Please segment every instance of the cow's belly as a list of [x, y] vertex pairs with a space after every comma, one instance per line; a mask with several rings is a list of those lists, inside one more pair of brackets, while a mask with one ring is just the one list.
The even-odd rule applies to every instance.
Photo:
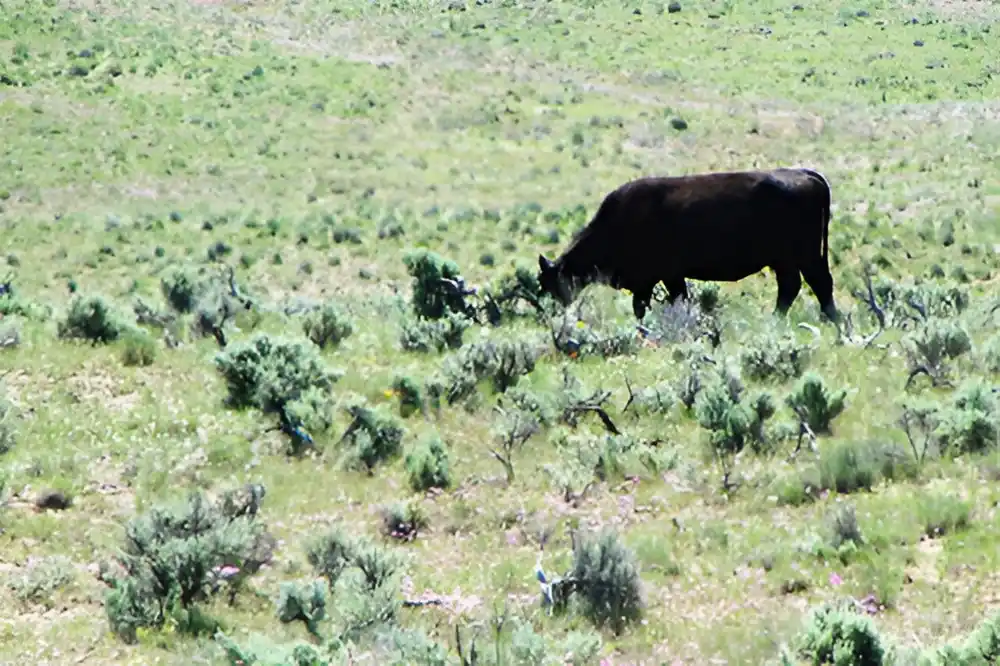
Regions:
[[686, 266], [684, 272], [685, 277], [698, 280], [711, 281], [737, 281], [761, 271], [767, 265], [763, 262], [743, 262], [722, 260], [709, 264], [698, 264]]

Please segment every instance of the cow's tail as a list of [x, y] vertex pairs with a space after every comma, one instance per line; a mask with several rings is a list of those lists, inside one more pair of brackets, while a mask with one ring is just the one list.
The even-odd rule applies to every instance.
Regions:
[[828, 253], [828, 231], [831, 218], [832, 194], [832, 189], [828, 180], [820, 173], [812, 169], [801, 167], [800, 170], [815, 179], [821, 182], [824, 188], [823, 201], [823, 217], [821, 243], [821, 255], [825, 263], [827, 261]]

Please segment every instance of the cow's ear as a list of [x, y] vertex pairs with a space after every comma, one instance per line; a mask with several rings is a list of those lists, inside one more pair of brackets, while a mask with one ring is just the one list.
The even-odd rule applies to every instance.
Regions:
[[539, 263], [539, 267], [542, 272], [549, 272], [553, 268], [553, 264], [551, 260], [544, 256], [545, 255], [540, 254], [538, 258]]

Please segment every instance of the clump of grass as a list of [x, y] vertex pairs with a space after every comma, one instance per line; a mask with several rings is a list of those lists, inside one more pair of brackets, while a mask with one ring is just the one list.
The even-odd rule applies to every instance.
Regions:
[[156, 340], [144, 330], [138, 328], [134, 328], [124, 335], [124, 344], [122, 350], [122, 363], [126, 366], [151, 366], [155, 361], [157, 353]]
[[937, 538], [964, 529], [969, 525], [972, 506], [970, 502], [950, 493], [931, 493], [919, 495], [917, 507], [917, 515], [925, 535], [932, 538]]

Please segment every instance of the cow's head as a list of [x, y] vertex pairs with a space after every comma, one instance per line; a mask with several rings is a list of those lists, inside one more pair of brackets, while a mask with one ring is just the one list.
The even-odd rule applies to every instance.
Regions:
[[563, 306], [567, 306], [574, 300], [576, 288], [575, 281], [563, 274], [560, 267], [540, 253], [539, 258], [539, 269], [538, 280], [542, 291], [556, 298]]

